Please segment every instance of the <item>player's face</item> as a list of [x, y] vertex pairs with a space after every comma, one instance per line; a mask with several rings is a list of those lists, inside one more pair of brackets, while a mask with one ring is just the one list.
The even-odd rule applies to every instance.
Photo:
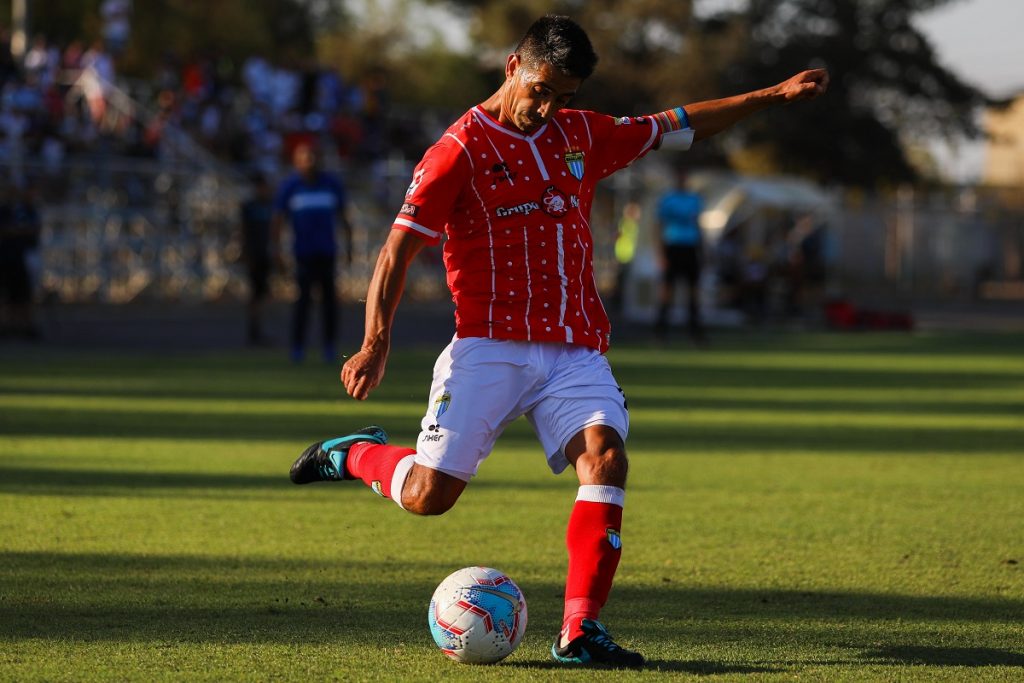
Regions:
[[566, 76], [546, 63], [533, 67], [520, 62], [517, 55], [511, 55], [506, 66], [507, 86], [502, 107], [503, 117], [524, 133], [531, 134], [541, 127], [559, 110], [567, 105], [582, 83], [582, 79]]

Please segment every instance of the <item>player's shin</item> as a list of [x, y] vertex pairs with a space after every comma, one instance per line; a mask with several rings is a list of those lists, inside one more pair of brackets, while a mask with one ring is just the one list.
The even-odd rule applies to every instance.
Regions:
[[615, 486], [584, 485], [580, 487], [569, 521], [566, 540], [569, 558], [562, 637], [563, 644], [582, 634], [580, 627], [583, 619], [597, 619], [600, 611], [607, 599], [620, 558], [622, 545], [620, 535], [625, 490]]
[[362, 443], [351, 447], [345, 463], [346, 476], [360, 479], [378, 495], [392, 499], [401, 507], [402, 488], [406, 478], [414, 463], [415, 450], [396, 446]]

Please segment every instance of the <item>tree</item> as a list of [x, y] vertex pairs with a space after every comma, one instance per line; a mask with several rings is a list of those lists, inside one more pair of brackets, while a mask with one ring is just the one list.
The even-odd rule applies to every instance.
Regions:
[[740, 167], [805, 174], [826, 182], [870, 186], [916, 180], [918, 173], [905, 152], [912, 143], [930, 138], [978, 134], [974, 120], [975, 113], [986, 97], [940, 65], [928, 40], [911, 22], [916, 13], [943, 4], [948, 0], [751, 0], [747, 10], [714, 18], [716, 22], [741, 27], [750, 38], [731, 66], [720, 73], [722, 92], [738, 92], [774, 83], [804, 68], [826, 66], [832, 78], [827, 96], [798, 107], [773, 109], [751, 120], [741, 131], [741, 142], [732, 156]]
[[574, 104], [620, 113], [649, 112], [672, 105], [739, 93], [779, 82], [805, 68], [827, 66], [833, 78], [828, 95], [815, 101], [764, 112], [703, 147], [721, 148], [740, 170], [808, 175], [822, 181], [868, 186], [913, 180], [918, 176], [905, 151], [909, 143], [957, 134], [977, 135], [973, 115], [985, 96], [939, 65], [929, 40], [912, 25], [913, 16], [950, 0], [749, 0], [742, 8], [696, 18], [688, 0], [648, 0], [626, 3], [609, 0], [543, 2], [539, 0], [453, 0], [448, 3], [476, 13], [475, 37], [482, 48], [504, 56], [532, 20], [548, 11], [574, 16], [588, 31], [602, 60], [597, 71]]

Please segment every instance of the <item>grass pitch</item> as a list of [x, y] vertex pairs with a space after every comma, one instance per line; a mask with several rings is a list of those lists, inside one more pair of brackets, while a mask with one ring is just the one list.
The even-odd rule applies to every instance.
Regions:
[[[587, 680], [599, 674], [556, 668], [546, 654], [560, 618], [565, 561], [563, 534], [576, 486], [573, 475], [551, 476], [525, 421], [513, 424], [454, 510], [439, 518], [414, 518], [357, 484], [294, 487], [287, 480], [288, 465], [308, 442], [380, 421], [398, 443], [413, 443], [436, 350], [395, 352], [384, 386], [364, 404], [343, 398], [334, 369], [314, 364], [296, 368], [268, 353], [181, 356], [6, 351], [0, 358], [0, 680]], [[652, 663], [647, 671], [599, 673], [601, 680], [657, 680], [709, 675], [726, 680], [1021, 680], [1024, 668], [1024, 338], [1004, 335], [937, 336], [725, 335], [709, 349], [618, 347], [609, 356], [630, 401], [632, 427], [623, 560], [605, 619], [617, 639], [642, 651]], [[447, 661], [433, 646], [426, 624], [426, 606], [435, 585], [452, 570], [470, 564], [494, 565], [517, 579], [529, 601], [529, 625], [523, 646], [500, 666], [471, 668]]]

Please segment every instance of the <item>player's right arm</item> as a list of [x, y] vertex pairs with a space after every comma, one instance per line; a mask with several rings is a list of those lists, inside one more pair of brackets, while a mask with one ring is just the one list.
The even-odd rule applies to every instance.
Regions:
[[411, 233], [392, 229], [381, 250], [369, 285], [366, 302], [364, 339], [360, 350], [345, 363], [341, 371], [341, 380], [348, 394], [358, 400], [364, 400], [382, 381], [390, 348], [392, 326], [396, 310], [402, 295], [409, 266], [414, 258], [427, 243], [419, 237]]
[[404, 288], [408, 268], [415, 256], [426, 246], [439, 244], [458, 194], [471, 180], [471, 168], [461, 145], [451, 136], [446, 135], [428, 150], [414, 171], [412, 180], [386, 242], [382, 248], [369, 285], [366, 303], [364, 340], [361, 349], [346, 362], [341, 371], [341, 380], [349, 395], [361, 401], [381, 382], [390, 348], [393, 319]]

